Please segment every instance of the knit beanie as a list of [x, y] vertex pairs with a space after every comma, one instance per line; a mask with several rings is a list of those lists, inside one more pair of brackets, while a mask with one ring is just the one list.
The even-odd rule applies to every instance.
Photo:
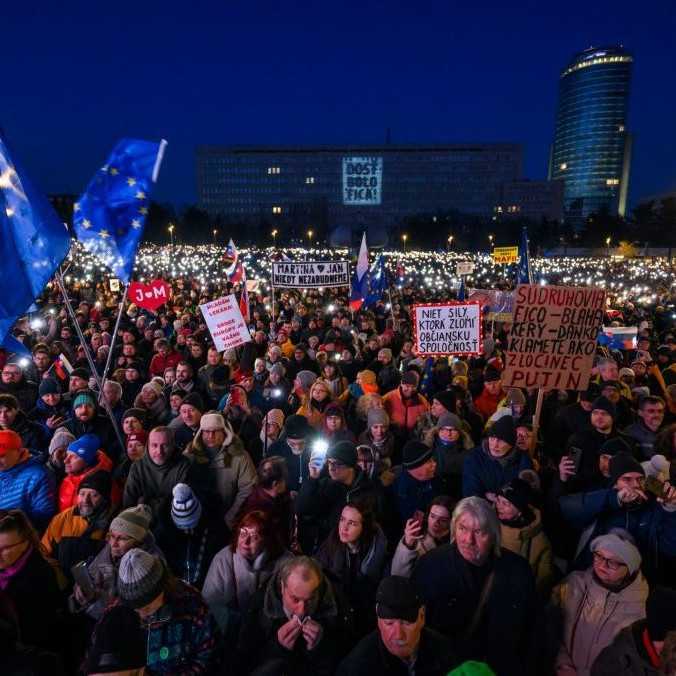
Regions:
[[617, 415], [616, 405], [604, 396], [600, 396], [595, 399], [592, 405], [592, 410], [602, 410], [607, 412], [614, 420]]
[[280, 378], [284, 377], [285, 373], [285, 369], [283, 365], [279, 363], [275, 363], [270, 369], [269, 373], [272, 375], [273, 374], [277, 374]]
[[[207, 431], [225, 430], [226, 428], [224, 417], [219, 413], [205, 413], [200, 420], [200, 432]], [[186, 400], [182, 403], [185, 404]]]
[[39, 388], [39, 396], [41, 397], [48, 394], [61, 394], [62, 391], [59, 383], [56, 379], [50, 378], [46, 378], [41, 381]]
[[149, 506], [143, 504], [123, 510], [111, 523], [109, 530], [113, 532], [120, 533], [132, 538], [138, 542], [142, 542], [148, 534], [152, 518], [152, 512]]
[[631, 455], [632, 449], [628, 442], [623, 437], [613, 437], [602, 444], [599, 450], [599, 455], [605, 455], [614, 456], [620, 453]]
[[376, 408], [370, 408], [367, 414], [367, 427], [370, 428], [375, 425], [380, 425], [389, 426], [390, 422], [389, 417], [387, 413], [384, 409]]
[[73, 400], [73, 410], [79, 406], [84, 405], [90, 405], [95, 408], [97, 406], [96, 397], [94, 393], [89, 390], [83, 390], [78, 392]]
[[70, 374], [70, 378], [76, 377], [88, 381], [90, 377], [89, 371], [84, 368], [80, 367], [72, 370]]
[[145, 667], [147, 663], [146, 644], [146, 632], [142, 627], [138, 614], [130, 607], [119, 605], [111, 608], [104, 614], [94, 632], [93, 643], [88, 653], [84, 669], [84, 674], [97, 674], [123, 672], [131, 670], [139, 670]]
[[593, 553], [599, 549], [603, 549], [612, 553], [628, 567], [630, 574], [634, 574], [640, 567], [641, 563], [641, 554], [635, 545], [630, 541], [621, 537], [616, 533], [610, 533], [598, 536], [591, 541], [590, 550]]
[[161, 385], [156, 382], [152, 381], [147, 383], [142, 386], [141, 391], [151, 391], [155, 393], [159, 398], [163, 393], [163, 389]]
[[487, 433], [488, 437], [495, 437], [504, 441], [512, 446], [516, 443], [516, 432], [513, 418], [509, 415], [500, 418], [490, 427]]
[[416, 440], [410, 440], [404, 445], [402, 455], [402, 464], [405, 469], [415, 469], [426, 463], [433, 456], [433, 449], [421, 442]]
[[415, 371], [409, 370], [404, 373], [401, 378], [401, 385], [407, 385], [418, 386], [418, 375]]
[[301, 386], [304, 390], [309, 390], [314, 383], [317, 379], [317, 375], [313, 372], [308, 370], [302, 370], [297, 373], [296, 379], [300, 382]]
[[454, 413], [447, 412], [441, 414], [438, 419], [437, 424], [438, 428], [453, 428], [459, 431], [462, 429], [462, 422], [460, 418]]
[[172, 519], [177, 528], [184, 530], [188, 530], [194, 528], [198, 525], [202, 512], [202, 507], [200, 502], [194, 494], [190, 486], [184, 483], [179, 483], [174, 486], [172, 492], [173, 498], [171, 508], [171, 513]]
[[198, 393], [194, 392], [190, 392], [183, 400], [181, 405], [190, 405], [201, 413], [203, 413], [205, 409], [204, 403], [202, 397]]
[[220, 386], [226, 386], [230, 376], [230, 370], [228, 366], [222, 365], [218, 365], [211, 371], [210, 379], [213, 385]]
[[611, 458], [609, 465], [610, 482], [613, 486], [620, 477], [627, 473], [639, 473], [644, 476], [646, 476], [644, 470], [640, 463], [632, 456], [626, 453], [619, 453]]
[[78, 491], [84, 488], [95, 490], [103, 497], [109, 500], [112, 486], [112, 479], [109, 471], [103, 470], [98, 470], [86, 475], [80, 483], [78, 487]]
[[663, 641], [667, 633], [676, 629], [676, 613], [673, 612], [676, 607], [676, 591], [670, 588], [659, 586], [652, 589], [646, 601], [646, 618], [649, 637], [654, 641]]
[[138, 419], [142, 424], [145, 424], [146, 418], [146, 414], [145, 410], [138, 408], [130, 408], [125, 411], [123, 415], [122, 420], [132, 417]]
[[101, 442], [98, 436], [93, 434], [85, 434], [68, 445], [67, 452], [73, 453], [79, 457], [90, 467], [96, 464], [98, 458], [97, 453], [101, 446]]
[[306, 417], [298, 414], [292, 414], [286, 420], [285, 427], [286, 437], [292, 439], [300, 439], [307, 438], [310, 434], [312, 430]]
[[600, 389], [598, 385], [594, 382], [590, 382], [586, 391], [580, 392], [580, 401], [592, 402], [600, 396]]
[[357, 452], [355, 444], [349, 441], [340, 441], [329, 449], [327, 453], [327, 459], [333, 459], [349, 467], [357, 467]]
[[456, 410], [456, 397], [455, 393], [449, 390], [445, 390], [443, 391], [437, 392], [433, 395], [433, 399], [435, 399], [449, 412], [454, 413]]
[[376, 375], [373, 371], [366, 369], [368, 370], [359, 371], [357, 376], [364, 384], [369, 385], [375, 385], [377, 381]]
[[65, 427], [59, 427], [54, 433], [49, 445], [49, 455], [51, 456], [58, 449], [66, 447], [76, 439], [74, 435]]
[[284, 419], [285, 419], [283, 411], [280, 409], [272, 409], [265, 415], [265, 421], [268, 423], [273, 423], [278, 425], [281, 429], [284, 424]]
[[507, 405], [525, 405], [526, 401], [525, 397], [522, 391], [518, 388], [510, 388], [507, 393], [506, 400]]
[[124, 604], [135, 609], [142, 608], [158, 597], [163, 590], [166, 574], [165, 567], [161, 559], [139, 548], [133, 548], [124, 554], [120, 562], [118, 576], [118, 593], [121, 600]]
[[528, 511], [532, 498], [532, 492], [529, 483], [520, 478], [515, 478], [501, 488], [497, 493], [513, 504], [521, 513]]
[[19, 434], [12, 430], [0, 430], [0, 456], [4, 456], [7, 451], [12, 450], [19, 450], [22, 448], [23, 444], [22, 440]]
[[493, 366], [487, 366], [484, 372], [484, 382], [492, 382], [501, 380], [501, 375], [499, 370]]

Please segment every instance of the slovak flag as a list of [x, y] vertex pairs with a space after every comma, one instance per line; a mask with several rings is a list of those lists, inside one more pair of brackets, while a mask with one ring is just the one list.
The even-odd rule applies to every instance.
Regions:
[[242, 273], [241, 286], [241, 290], [239, 304], [240, 311], [246, 323], [250, 322], [249, 299], [247, 285], [246, 272], [240, 262], [239, 264]]
[[357, 312], [361, 307], [368, 293], [369, 285], [369, 274], [368, 251], [366, 240], [366, 233], [364, 232], [358, 257], [356, 268], [352, 278], [351, 289], [351, 293], [349, 305], [352, 312]]
[[232, 283], [236, 283], [241, 281], [244, 274], [243, 268], [235, 245], [232, 239], [230, 239], [224, 255], [225, 271], [227, 278]]

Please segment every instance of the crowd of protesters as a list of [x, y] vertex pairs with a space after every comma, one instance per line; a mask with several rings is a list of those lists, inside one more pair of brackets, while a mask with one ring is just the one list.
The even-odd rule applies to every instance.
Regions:
[[546, 392], [539, 421], [533, 422], [537, 392], [502, 386], [508, 323], [487, 324], [480, 356], [426, 359], [415, 353], [410, 321], [411, 304], [433, 298], [431, 291], [403, 283], [391, 302], [352, 314], [339, 290], [278, 293], [272, 318], [270, 298], [250, 293], [251, 343], [221, 353], [214, 347], [198, 305], [228, 293], [230, 285], [174, 278], [171, 301], [155, 313], [125, 304], [116, 341], [112, 337], [119, 298], [104, 281], [69, 281], [77, 328], [71, 321], [54, 286], [39, 301], [44, 322], [20, 321], [15, 330], [33, 359], [0, 350], [0, 674], [341, 674], [626, 675], [676, 674], [676, 341], [668, 289], [651, 305], [617, 301], [606, 320], [639, 327], [636, 348], [615, 351], [599, 347], [587, 390]]

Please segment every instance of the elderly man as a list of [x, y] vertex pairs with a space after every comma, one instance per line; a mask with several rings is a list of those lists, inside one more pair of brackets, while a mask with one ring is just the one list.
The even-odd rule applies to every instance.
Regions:
[[536, 674], [534, 643], [538, 617], [535, 581], [528, 562], [523, 558], [501, 547], [500, 525], [494, 509], [486, 500], [471, 496], [460, 501], [453, 512], [450, 544], [439, 547], [420, 558], [412, 577], [425, 606], [428, 624], [451, 639], [460, 658], [487, 662], [496, 673], [513, 675]]
[[142, 503], [150, 507], [155, 520], [163, 510], [167, 512], [171, 501], [173, 487], [178, 483], [185, 482], [190, 464], [189, 460], [182, 456], [175, 444], [172, 429], [161, 426], [153, 429], [149, 434], [146, 454], [137, 461], [132, 463], [124, 490], [123, 505], [126, 508]]
[[588, 569], [571, 573], [554, 589], [552, 597], [552, 612], [554, 624], [561, 622], [562, 627], [557, 626], [553, 634], [562, 637], [555, 663], [556, 675], [588, 675], [595, 660], [604, 648], [608, 646], [622, 629], [645, 617], [645, 603], [648, 596], [648, 585], [640, 570], [641, 556], [625, 531], [596, 537], [591, 544], [593, 563]]
[[409, 676], [414, 668], [415, 676], [435, 676], [445, 673], [457, 663], [447, 639], [441, 634], [425, 626], [425, 608], [412, 582], [405, 577], [391, 576], [381, 581], [376, 596], [377, 630], [366, 636], [341, 663], [336, 676], [374, 676], [378, 674]]
[[242, 662], [242, 673], [279, 674], [312, 674], [318, 676], [330, 676], [334, 672], [346, 628], [344, 609], [340, 607], [330, 582], [324, 575], [318, 563], [309, 557], [302, 556], [288, 559], [253, 598], [239, 636], [238, 653]]
[[218, 518], [224, 518], [228, 527], [232, 528], [240, 510], [256, 483], [257, 475], [255, 467], [242, 442], [220, 413], [207, 413], [201, 417], [199, 430], [194, 439], [185, 451], [185, 456], [193, 462], [190, 472], [191, 481], [186, 481], [203, 497], [203, 505]]

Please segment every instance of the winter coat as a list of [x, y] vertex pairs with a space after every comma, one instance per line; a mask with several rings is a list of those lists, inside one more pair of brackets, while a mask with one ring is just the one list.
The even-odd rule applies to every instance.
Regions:
[[[436, 548], [420, 559], [414, 569], [412, 579], [426, 606], [426, 625], [450, 638], [460, 658], [486, 661], [499, 676], [521, 676], [535, 673], [535, 628], [538, 622], [537, 599], [533, 574], [528, 564], [523, 558], [504, 549], [485, 566], [483, 582], [477, 583], [477, 568], [465, 561], [453, 543]], [[479, 619], [474, 621], [482, 590], [492, 571], [492, 583]], [[472, 625], [476, 625], [470, 636], [466, 636]]]
[[55, 570], [43, 557], [39, 552], [33, 549], [28, 555], [26, 562], [10, 579], [8, 584], [2, 591], [12, 602], [17, 617], [21, 640], [24, 644], [56, 652], [62, 652], [61, 638], [63, 639], [59, 630], [58, 615], [64, 604], [64, 600], [59, 589]]
[[451, 443], [444, 443], [436, 434], [433, 438], [433, 445], [434, 457], [437, 463], [436, 476], [442, 482], [444, 493], [454, 497], [460, 497], [462, 493], [462, 481], [464, 464], [472, 449], [473, 444], [467, 432], [462, 432], [457, 442]]
[[388, 486], [385, 493], [389, 503], [387, 513], [398, 538], [406, 521], [412, 517], [416, 511], [426, 511], [433, 498], [443, 493], [441, 483], [437, 478], [427, 481], [420, 481], [416, 479], [402, 466], [398, 466], [392, 469], [396, 479]]
[[[378, 629], [361, 640], [340, 664], [335, 676], [409, 676], [411, 673], [406, 663], [389, 652], [383, 643]], [[458, 660], [452, 650], [448, 640], [441, 634], [425, 626], [421, 634], [415, 661], [415, 676], [437, 676], [445, 674], [458, 664]]]
[[476, 496], [484, 498], [487, 493], [496, 493], [505, 485], [513, 479], [518, 478], [520, 471], [527, 469], [533, 469], [532, 462], [529, 456], [514, 447], [504, 463], [492, 457], [488, 447], [488, 440], [484, 440], [481, 445], [475, 448], [465, 459], [463, 467], [463, 497]]
[[145, 428], [151, 429], [157, 426], [162, 426], [167, 424], [169, 420], [169, 408], [166, 401], [162, 395], [161, 395], [149, 406], [144, 403], [140, 392], [134, 400], [134, 408], [138, 408], [144, 411], [146, 415]]
[[287, 650], [278, 643], [277, 634], [280, 627], [288, 621], [281, 598], [279, 573], [275, 573], [268, 581], [252, 598], [239, 635], [238, 652], [242, 665], [242, 673], [251, 673], [255, 668], [275, 665], [277, 670], [269, 673], [287, 673], [296, 676], [332, 676], [342, 648], [349, 619], [346, 609], [340, 605], [329, 580], [323, 579], [317, 592], [316, 609], [311, 614], [312, 619], [322, 626], [323, 632], [321, 639], [312, 651], [308, 650], [302, 635], [297, 639], [292, 650]]
[[85, 434], [94, 434], [101, 440], [101, 447], [113, 461], [117, 461], [119, 457], [124, 455], [125, 449], [121, 448], [116, 436], [109, 418], [102, 415], [96, 415], [89, 422], [83, 422], [72, 416], [62, 425], [78, 439]]
[[202, 594], [221, 629], [225, 632], [230, 616], [233, 611], [243, 615], [247, 610], [253, 596], [264, 585], [273, 574], [277, 565], [291, 557], [290, 552], [285, 552], [279, 557], [272, 559], [264, 549], [254, 561], [247, 560], [229, 545], [217, 553], [211, 562], [202, 589]]
[[224, 518], [229, 528], [233, 527], [236, 517], [245, 501], [253, 489], [257, 481], [257, 472], [249, 455], [245, 450], [240, 438], [234, 434], [230, 425], [226, 422], [225, 439], [221, 447], [213, 457], [209, 456], [203, 444], [200, 431], [183, 454], [192, 461], [188, 482], [206, 501], [205, 508], [214, 510], [213, 514], [214, 518]]
[[624, 628], [617, 634], [612, 642], [602, 650], [594, 662], [591, 669], [591, 676], [659, 676], [663, 673], [657, 667], [653, 666], [643, 644], [643, 633], [646, 628], [646, 620], [639, 620], [630, 626]]
[[[385, 410], [389, 416], [391, 425], [403, 432], [412, 432], [420, 416], [421, 416], [429, 410], [429, 404], [426, 398], [421, 394], [417, 393], [409, 400], [404, 400], [402, 397], [400, 387], [386, 394], [383, 398], [383, 403]], [[409, 405], [404, 402], [408, 401]]]
[[290, 491], [298, 492], [304, 482], [308, 480], [309, 474], [308, 466], [311, 452], [312, 439], [306, 440], [305, 450], [300, 454], [295, 454], [284, 438], [281, 438], [268, 447], [268, 456], [280, 456], [285, 459], [288, 470], [288, 487]]
[[[84, 478], [100, 470], [111, 472], [113, 464], [107, 454], [100, 450], [97, 453], [97, 464], [76, 475], [66, 475], [60, 485], [58, 495], [58, 511], [63, 511], [77, 504], [77, 495], [80, 484]], [[116, 504], [119, 503], [119, 489], [114, 487], [113, 491], [112, 502]]]
[[30, 419], [23, 411], [19, 410], [15, 419], [10, 428], [18, 434], [22, 440], [22, 447], [27, 448], [33, 456], [37, 457], [43, 464], [48, 459], [49, 455], [48, 449], [51, 432], [47, 433], [48, 428], [44, 427]]
[[[149, 674], [186, 675], [209, 674], [212, 666], [218, 634], [218, 630], [206, 604], [197, 590], [179, 580], [174, 590], [166, 593], [166, 603], [142, 623], [147, 635], [147, 669]], [[94, 636], [92, 644], [97, 642]], [[120, 604], [117, 600], [114, 605]]]
[[529, 524], [522, 527], [514, 527], [501, 522], [501, 543], [503, 547], [525, 558], [530, 564], [536, 580], [536, 586], [541, 594], [548, 593], [551, 589], [556, 573], [554, 566], [551, 544], [543, 530], [541, 513], [537, 508], [531, 508], [535, 519]]
[[650, 459], [655, 453], [654, 447], [656, 443], [658, 434], [649, 429], [644, 425], [642, 420], [637, 421], [623, 430], [622, 434], [629, 437], [635, 442], [642, 461]]
[[555, 664], [557, 671], [565, 672], [565, 668], [574, 669], [577, 676], [588, 676], [594, 661], [601, 651], [611, 643], [620, 630], [645, 617], [645, 603], [648, 593], [648, 585], [641, 573], [626, 587], [618, 592], [612, 592], [602, 586], [594, 579], [593, 568], [582, 571], [576, 571], [567, 576], [552, 592], [552, 603], [555, 609], [560, 609], [562, 624], [562, 638]]
[[190, 465], [190, 461], [175, 450], [173, 456], [169, 458], [165, 464], [160, 466], [155, 464], [148, 453], [132, 464], [124, 489], [123, 502], [123, 508], [133, 507], [142, 502], [151, 508], [155, 519], [162, 513], [166, 511], [172, 499], [172, 489], [178, 483], [186, 482]]
[[34, 409], [29, 413], [28, 417], [42, 428], [46, 438], [50, 439], [53, 435], [54, 430], [47, 426], [46, 422], [49, 418], [54, 416], [61, 417], [65, 420], [69, 417], [70, 413], [68, 405], [62, 400], [55, 406], [50, 406], [44, 402], [43, 398], [39, 398]]
[[395, 366], [391, 363], [381, 367], [377, 371], [377, 383], [380, 391], [383, 395], [398, 388], [401, 380], [401, 374]]
[[16, 397], [22, 412], [26, 413], [32, 410], [35, 406], [38, 396], [38, 386], [33, 382], [22, 378], [21, 382], [17, 383], [12, 382], [8, 384], [0, 382], [0, 394], [10, 394]]
[[0, 509], [21, 509], [29, 518], [34, 526], [39, 529], [44, 528], [56, 510], [55, 482], [52, 473], [36, 458], [32, 457], [28, 451], [23, 450], [18, 463], [9, 469], [0, 471]]
[[477, 412], [483, 417], [484, 421], [488, 420], [496, 411], [500, 402], [505, 397], [504, 392], [500, 391], [495, 395], [491, 394], [484, 388], [479, 396], [474, 399], [474, 406]]
[[557, 461], [566, 452], [566, 442], [573, 433], [577, 431], [586, 429], [590, 427], [590, 423], [591, 413], [583, 409], [579, 402], [560, 408], [556, 414], [546, 435], [547, 441], [546, 450], [549, 456]]
[[399, 445], [394, 435], [388, 430], [383, 441], [378, 444], [374, 442], [369, 429], [367, 428], [358, 436], [358, 445], [367, 445], [372, 451], [374, 455], [375, 466], [373, 474], [377, 477], [385, 470], [390, 468], [400, 451]]
[[165, 356], [157, 352], [151, 359], [149, 369], [149, 374], [151, 377], [156, 376], [162, 377], [166, 368], [175, 368], [183, 358], [181, 354], [174, 350], [170, 350]]
[[395, 575], [410, 578], [418, 559], [438, 546], [434, 538], [427, 532], [422, 538], [418, 540], [415, 547], [411, 550], [404, 542], [403, 536], [397, 546], [391, 564], [391, 575]]

